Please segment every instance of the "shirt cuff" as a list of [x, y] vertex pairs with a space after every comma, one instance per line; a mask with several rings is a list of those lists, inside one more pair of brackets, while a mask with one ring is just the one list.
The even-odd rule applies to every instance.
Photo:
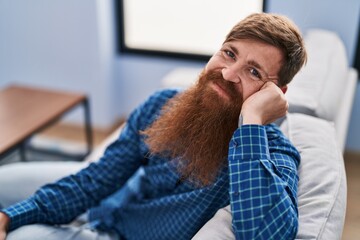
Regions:
[[270, 154], [269, 154], [267, 134], [266, 133], [266, 127], [261, 125], [254, 125], [251, 124], [247, 125], [243, 125], [235, 131], [230, 142], [229, 151], [229, 156], [237, 156], [229, 159], [229, 161], [239, 159], [245, 160], [269, 158]]
[[33, 198], [29, 198], [29, 199], [23, 201], [4, 209], [1, 209], [0, 211], [4, 213], [10, 218], [9, 231], [13, 230], [21, 226], [33, 223], [39, 220], [41, 215], [41, 214]]

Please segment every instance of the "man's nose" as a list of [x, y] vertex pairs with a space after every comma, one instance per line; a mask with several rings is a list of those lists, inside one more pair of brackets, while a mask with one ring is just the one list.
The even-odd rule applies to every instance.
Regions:
[[222, 75], [225, 80], [230, 81], [235, 83], [239, 83], [240, 81], [240, 77], [239, 75], [236, 67], [235, 64], [233, 65], [224, 67], [222, 70]]

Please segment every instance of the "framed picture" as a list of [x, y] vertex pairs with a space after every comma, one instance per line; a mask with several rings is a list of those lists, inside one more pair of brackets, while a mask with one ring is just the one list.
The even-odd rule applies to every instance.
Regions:
[[134, 53], [146, 55], [162, 56], [201, 60], [208, 60], [212, 54], [219, 49], [227, 34], [234, 25], [242, 19], [251, 13], [265, 11], [265, 0], [147, 0], [117, 0], [118, 41], [119, 51], [123, 53]]
[[353, 67], [357, 69], [358, 73], [360, 73], [360, 24], [358, 24], [358, 30], [357, 45], [354, 61]]

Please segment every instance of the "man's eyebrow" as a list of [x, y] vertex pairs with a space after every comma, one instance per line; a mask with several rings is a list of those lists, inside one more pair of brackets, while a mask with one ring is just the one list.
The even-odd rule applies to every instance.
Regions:
[[[248, 65], [251, 65], [262, 71], [264, 71], [264, 69], [259, 63], [254, 60], [249, 60], [248, 63]], [[224, 44], [227, 48], [228, 46], [235, 54], [236, 55], [238, 56], [239, 52], [238, 52], [237, 48], [236, 48], [230, 43], [226, 43]]]
[[223, 46], [232, 49], [230, 50], [236, 54], [234, 55], [238, 55], [239, 53], [237, 49], [237, 48], [234, 47], [231, 43], [227, 42], [226, 44], [225, 42]]
[[260, 70], [261, 71], [267, 75], [262, 77], [267, 77], [269, 79], [275, 79], [279, 77], [275, 76], [270, 76], [269, 73], [266, 72], [259, 63], [253, 60], [249, 60], [248, 63], [248, 64], [253, 66]]
[[230, 44], [228, 44], [228, 47], [236, 54], [234, 55], [238, 55], [239, 52], [238, 52], [237, 48], [236, 48]]
[[263, 67], [257, 62], [253, 60], [249, 60], [248, 63], [248, 64], [253, 66], [263, 71], [264, 71]]

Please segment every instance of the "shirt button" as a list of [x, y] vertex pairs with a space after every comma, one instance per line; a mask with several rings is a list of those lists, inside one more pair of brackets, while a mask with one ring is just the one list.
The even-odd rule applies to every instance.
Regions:
[[236, 147], [238, 146], [238, 143], [235, 141], [233, 141], [233, 146]]
[[237, 191], [233, 193], [236, 197], [237, 196], [239, 195], [239, 192]]

